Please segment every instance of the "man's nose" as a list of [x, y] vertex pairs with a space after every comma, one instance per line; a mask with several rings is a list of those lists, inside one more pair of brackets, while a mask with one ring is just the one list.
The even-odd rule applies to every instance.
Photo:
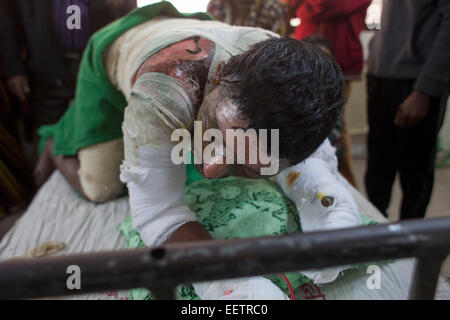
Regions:
[[219, 178], [225, 175], [228, 169], [228, 165], [225, 162], [225, 157], [220, 158], [222, 159], [221, 161], [217, 158], [212, 161], [208, 163], [204, 163], [203, 166], [203, 173], [206, 178], [211, 179], [215, 178]]

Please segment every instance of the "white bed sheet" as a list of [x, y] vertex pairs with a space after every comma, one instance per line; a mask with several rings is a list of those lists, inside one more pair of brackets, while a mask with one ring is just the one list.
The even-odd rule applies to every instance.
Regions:
[[[95, 204], [87, 201], [76, 195], [59, 172], [55, 172], [51, 177], [42, 187], [24, 214], [4, 237], [0, 243], [0, 261], [24, 255], [32, 249], [45, 242], [62, 242], [66, 244], [66, 248], [54, 255], [64, 255], [109, 250], [126, 249], [126, 241], [119, 231], [119, 226], [129, 213], [128, 196], [103, 204]], [[411, 281], [414, 259], [403, 259], [391, 264], [380, 265], [381, 275], [381, 289], [369, 289], [367, 285], [367, 279], [372, 275], [361, 269], [349, 271], [332, 283], [318, 287], [310, 285], [304, 286], [296, 290], [296, 298], [314, 299], [406, 299], [408, 295], [409, 285]], [[388, 222], [359, 192], [351, 188], [360, 211], [375, 221]], [[62, 299], [128, 299], [128, 290], [62, 297]], [[436, 299], [450, 299], [450, 286], [440, 277]]]

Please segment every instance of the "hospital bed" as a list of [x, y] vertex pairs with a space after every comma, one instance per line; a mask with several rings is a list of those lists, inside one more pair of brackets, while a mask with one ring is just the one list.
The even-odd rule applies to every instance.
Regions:
[[[9, 280], [5, 270], [17, 270], [31, 270], [17, 281], [17, 290], [13, 292], [14, 283], [11, 287], [11, 297], [27, 297], [23, 285], [39, 276], [39, 271], [50, 272], [51, 266], [47, 271], [45, 262], [59, 263], [54, 259], [83, 254], [91, 254], [108, 251], [110, 255], [98, 256], [99, 261], [105, 262], [115, 252], [120, 252], [122, 258], [123, 250], [127, 250], [127, 242], [118, 229], [129, 214], [128, 197], [123, 197], [104, 204], [95, 204], [85, 200], [72, 191], [70, 187], [59, 172], [55, 172], [39, 191], [26, 211], [0, 242], [0, 297], [8, 297], [8, 289], [1, 285], [13, 281], [13, 271]], [[412, 249], [396, 256], [403, 258], [378, 264], [381, 280], [379, 288], [374, 288], [367, 284], [371, 274], [369, 268], [359, 268], [347, 271], [335, 281], [318, 286], [312, 283], [306, 283], [295, 290], [295, 299], [407, 299], [411, 291], [416, 290], [410, 286], [417, 274], [414, 274], [415, 261], [412, 257], [428, 249], [422, 246], [420, 251], [415, 252], [415, 244], [427, 244], [429, 239], [422, 235], [415, 239], [407, 239], [403, 250]], [[60, 299], [130, 299], [126, 284], [119, 285], [113, 279], [115, 273], [119, 279], [122, 271], [114, 268], [114, 260], [109, 260], [111, 265], [111, 284], [116, 287], [105, 288], [104, 283], [96, 293], [74, 294], [58, 297]], [[380, 232], [387, 221], [358, 191], [351, 189], [359, 210], [371, 219], [380, 223]], [[52, 253], [51, 257], [20, 259], [44, 243], [53, 243], [62, 244], [57, 252]], [[398, 235], [392, 238], [391, 247], [385, 247], [386, 256], [395, 255], [395, 246], [403, 243], [402, 233], [398, 224], [393, 224], [387, 229]], [[450, 299], [450, 285], [439, 275], [435, 295], [435, 299]], [[450, 243], [443, 243], [437, 259], [419, 260], [435, 262], [435, 270], [439, 273], [440, 264], [445, 257], [442, 250], [449, 249]], [[429, 282], [430, 291], [434, 292], [433, 275], [428, 279], [422, 275], [418, 283], [419, 289], [424, 287], [424, 282]], [[52, 296], [55, 291], [48, 285], [48, 293], [35, 291], [40, 297]], [[88, 261], [82, 256], [77, 256], [78, 261]], [[417, 269], [427, 269], [420, 262]], [[91, 256], [91, 268], [96, 258]], [[342, 254], [350, 257], [349, 253], [343, 250]], [[443, 239], [449, 239], [442, 231]], [[137, 257], [129, 255], [129, 261]], [[429, 248], [436, 248], [435, 243]], [[218, 244], [226, 246], [226, 242]]]

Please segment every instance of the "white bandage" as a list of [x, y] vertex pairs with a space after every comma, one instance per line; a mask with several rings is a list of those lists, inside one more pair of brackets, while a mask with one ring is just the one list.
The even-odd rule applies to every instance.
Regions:
[[202, 300], [288, 300], [289, 298], [271, 281], [262, 277], [253, 277], [251, 278], [247, 278], [231, 280], [225, 280], [208, 282], [194, 283], [193, 286], [196, 293]]
[[175, 165], [171, 160], [171, 152], [173, 144], [170, 139], [173, 128], [188, 127], [193, 120], [193, 107], [182, 86], [173, 78], [157, 73], [150, 73], [140, 77], [134, 87], [128, 106], [125, 111], [123, 128], [125, 153], [125, 160], [121, 167], [121, 181], [127, 183], [130, 199], [130, 208], [134, 227], [139, 231], [142, 239], [147, 246], [155, 246], [160, 245], [178, 228], [185, 223], [197, 220], [193, 212], [185, 205], [183, 200], [185, 187], [186, 175], [185, 165]]
[[[327, 139], [314, 153], [303, 162], [289, 168], [280, 173], [276, 178], [278, 183], [286, 194], [296, 205], [298, 210], [303, 231], [327, 230], [358, 226], [362, 224], [356, 204], [347, 186], [348, 183], [340, 176], [337, 170], [337, 160], [335, 154], [335, 150], [331, 145]], [[307, 276], [312, 279], [317, 283], [325, 283], [333, 281], [345, 267], [338, 267], [316, 271], [302, 272]]]
[[186, 172], [184, 167], [168, 169], [164, 168], [156, 169], [145, 165], [137, 167], [124, 162], [121, 168], [121, 180], [127, 183], [130, 196], [130, 206], [133, 225], [140, 233], [142, 239], [147, 246], [156, 246], [160, 245], [177, 229], [182, 225], [191, 221], [197, 221], [196, 217], [183, 200], [184, 190], [184, 185], [186, 178]]

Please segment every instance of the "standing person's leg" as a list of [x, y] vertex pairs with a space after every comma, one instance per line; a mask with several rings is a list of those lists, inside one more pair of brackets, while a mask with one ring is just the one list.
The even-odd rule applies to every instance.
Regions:
[[[343, 119], [343, 125], [341, 134], [342, 150], [342, 155], [339, 159], [339, 170], [342, 175], [356, 188], [357, 188], [356, 180], [353, 173], [352, 168], [351, 140], [350, 136], [347, 130], [345, 119]], [[346, 81], [346, 86], [345, 93], [347, 100], [350, 95], [351, 85], [351, 81]], [[343, 118], [345, 114], [347, 107], [348, 102], [344, 105], [343, 114]]]
[[395, 130], [393, 121], [395, 113], [392, 109], [392, 104], [390, 100], [391, 86], [392, 81], [378, 78], [368, 75], [367, 80], [368, 108], [368, 116], [369, 130], [367, 146], [368, 150], [368, 155], [367, 170], [365, 180], [366, 190], [370, 201], [387, 217], [386, 211], [389, 205], [392, 187], [396, 173]]
[[42, 126], [56, 123], [64, 113], [68, 107], [70, 101], [73, 97], [74, 90], [68, 89], [55, 79], [51, 79], [44, 77], [31, 77], [31, 84], [30, 101], [31, 105], [33, 122], [31, 147], [33, 156], [31, 162], [32, 167], [35, 167], [39, 161], [39, 137], [37, 131]]
[[436, 157], [437, 143], [437, 137], [442, 121], [442, 116], [446, 106], [441, 102], [447, 99], [433, 98], [431, 102], [430, 112], [424, 121], [415, 126], [406, 128], [398, 129], [400, 142], [400, 156], [401, 160], [399, 169], [403, 195], [401, 210], [401, 219], [420, 218], [424, 217], [431, 197], [434, 180], [434, 170]]

